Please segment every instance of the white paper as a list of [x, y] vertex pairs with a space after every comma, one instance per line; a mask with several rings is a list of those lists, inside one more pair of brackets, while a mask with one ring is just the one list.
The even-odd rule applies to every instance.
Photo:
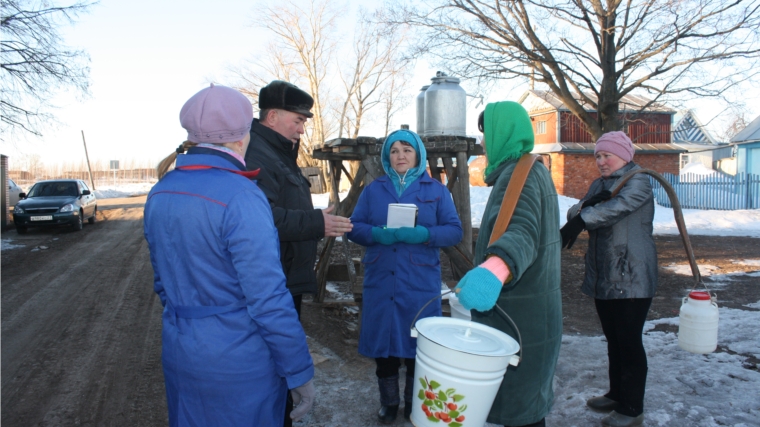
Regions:
[[389, 204], [388, 209], [387, 224], [387, 228], [415, 227], [417, 211], [417, 206], [413, 204]]

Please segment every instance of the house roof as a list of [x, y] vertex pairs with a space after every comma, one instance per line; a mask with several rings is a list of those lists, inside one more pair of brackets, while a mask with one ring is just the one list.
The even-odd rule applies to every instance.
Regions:
[[744, 143], [755, 142], [760, 141], [760, 115], [749, 124], [741, 131], [731, 138], [730, 142], [739, 144]]
[[673, 129], [673, 143], [679, 143], [713, 144], [717, 144], [710, 134], [692, 110], [689, 109], [681, 112], [682, 116]]
[[[595, 143], [566, 143], [536, 144], [531, 153], [546, 153], [557, 152], [577, 154], [594, 153]], [[679, 154], [689, 151], [686, 149], [675, 144], [660, 143], [656, 144], [633, 144], [635, 150], [635, 154]]]
[[[518, 102], [523, 105], [530, 114], [546, 111], [561, 110], [569, 111], [562, 100], [551, 91], [535, 90], [527, 90], [520, 98]], [[620, 111], [639, 111], [652, 101], [639, 95], [624, 95], [620, 102]], [[643, 110], [652, 113], [660, 113], [675, 114], [676, 111], [665, 106], [665, 105], [653, 102]], [[585, 107], [587, 111], [597, 111], [589, 105], [587, 107], [584, 101], [576, 95], [575, 99], [579, 101]], [[593, 94], [585, 94], [595, 102], [597, 97]]]

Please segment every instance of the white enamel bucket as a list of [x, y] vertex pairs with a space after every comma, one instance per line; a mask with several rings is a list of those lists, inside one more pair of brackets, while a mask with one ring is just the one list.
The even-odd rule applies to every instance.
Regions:
[[488, 326], [457, 318], [430, 317], [417, 321], [412, 333], [417, 339], [414, 392], [412, 405], [411, 422], [415, 427], [432, 426], [438, 427], [445, 426], [455, 427], [468, 426], [483, 427], [509, 364], [518, 366], [520, 345], [509, 335]]
[[719, 312], [717, 304], [713, 301], [709, 293], [704, 291], [694, 291], [689, 293], [688, 297], [684, 298], [680, 309], [679, 322], [678, 343], [680, 348], [693, 353], [702, 354], [712, 353], [717, 347], [719, 319]]

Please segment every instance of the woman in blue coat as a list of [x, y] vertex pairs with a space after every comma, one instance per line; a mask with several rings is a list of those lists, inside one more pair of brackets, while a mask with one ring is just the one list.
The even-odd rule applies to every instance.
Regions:
[[314, 396], [312, 360], [279, 261], [279, 245], [270, 207], [264, 194], [250, 178], [256, 172], [246, 172], [243, 156], [248, 145], [252, 110], [250, 101], [234, 89], [212, 85], [193, 96], [181, 110], [180, 119], [188, 134], [187, 153], [176, 156], [176, 169], [163, 176], [150, 192], [144, 210], [144, 231], [154, 272], [154, 288], [163, 305], [162, 358], [170, 426], [282, 426], [287, 392], [290, 388], [297, 406], [290, 416], [299, 419], [309, 410]]
[[[425, 148], [417, 134], [408, 130], [398, 130], [387, 136], [381, 151], [381, 159], [386, 175], [378, 178], [364, 189], [351, 218], [354, 228], [348, 235], [350, 240], [367, 247], [363, 261], [365, 270], [363, 298], [362, 325], [359, 342], [359, 353], [376, 359], [381, 406], [378, 416], [380, 423], [391, 424], [396, 419], [399, 403], [399, 369], [402, 362], [406, 365], [406, 384], [404, 392], [404, 417], [410, 417], [414, 379], [414, 360], [416, 353], [416, 340], [410, 337], [410, 326], [416, 315], [425, 303], [441, 293], [439, 248], [456, 245], [462, 238], [462, 228], [450, 193], [446, 187], [428, 175], [425, 168], [427, 161]], [[392, 203], [416, 204], [418, 211], [416, 227], [386, 228], [388, 207]], [[441, 316], [440, 304], [429, 304], [419, 317]]]

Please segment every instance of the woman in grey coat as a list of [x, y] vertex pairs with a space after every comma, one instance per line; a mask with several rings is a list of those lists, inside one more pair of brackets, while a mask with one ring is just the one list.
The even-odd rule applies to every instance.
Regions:
[[647, 176], [639, 174], [630, 179], [614, 198], [610, 192], [627, 172], [641, 168], [632, 162], [634, 149], [630, 138], [622, 132], [609, 132], [599, 137], [595, 149], [595, 158], [602, 177], [593, 181], [586, 196], [567, 211], [568, 222], [561, 230], [563, 247], [570, 248], [583, 228], [589, 231], [589, 243], [585, 261], [585, 276], [581, 292], [594, 298], [596, 308], [608, 345], [609, 375], [610, 391], [604, 395], [590, 398], [586, 404], [593, 409], [611, 413], [601, 421], [604, 426], [637, 426], [643, 423], [643, 406], [647, 369], [647, 360], [642, 341], [642, 331], [657, 285], [657, 256], [653, 236], [654, 201], [652, 188]]

